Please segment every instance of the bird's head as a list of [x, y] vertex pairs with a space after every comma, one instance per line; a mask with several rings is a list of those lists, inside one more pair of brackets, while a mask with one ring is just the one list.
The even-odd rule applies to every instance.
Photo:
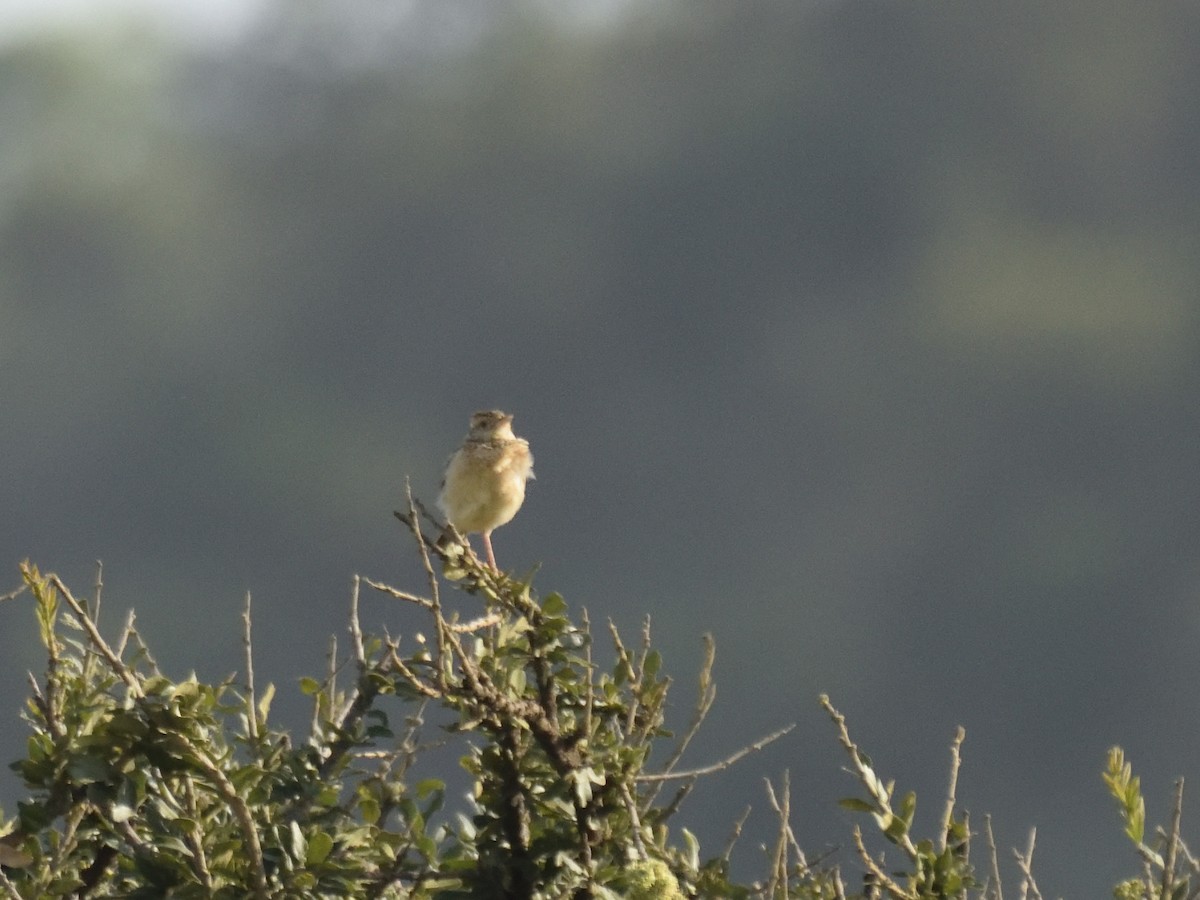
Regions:
[[512, 428], [513, 415], [505, 413], [499, 410], [476, 411], [471, 417], [469, 438], [480, 440], [511, 439], [515, 437]]

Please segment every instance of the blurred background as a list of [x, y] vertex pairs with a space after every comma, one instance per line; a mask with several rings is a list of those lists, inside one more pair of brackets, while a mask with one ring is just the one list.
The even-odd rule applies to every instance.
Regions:
[[[500, 565], [522, 571], [541, 563], [537, 584], [635, 638], [646, 614], [675, 681], [673, 710], [686, 723], [705, 631], [716, 637], [718, 704], [686, 762], [708, 764], [789, 721], [794, 734], [700, 786], [678, 816], [715, 856], [747, 803], [755, 808], [735, 859], [747, 877], [766, 870], [757, 846], [772, 828], [762, 780], [790, 772], [796, 831], [809, 853], [839, 852], [854, 883], [849, 814], [835, 800], [857, 791], [816, 695], [829, 692], [882, 773], [919, 792], [918, 829], [935, 832], [955, 725], [967, 728], [959, 797], [977, 825], [991, 812], [1007, 878], [1017, 877], [1008, 852], [1039, 828], [1034, 870], [1044, 896], [1098, 897], [1139, 867], [1099, 777], [1109, 745], [1124, 745], [1143, 780], [1152, 823], [1167, 820], [1174, 777], [1199, 777], [1200, 706], [1186, 699], [1200, 635], [1200, 408], [1200, 169], [1200, 8], [1186, 4], [933, 4], [687, 0], [9, 1], [0, 8], [0, 451], [0, 594], [17, 585], [26, 556], [86, 594], [104, 560], [104, 624], [116, 632], [128, 607], [169, 675], [218, 679], [242, 667], [239, 616], [247, 590], [254, 596], [257, 679], [281, 686], [274, 715], [301, 732], [307, 716], [295, 679], [322, 671], [330, 634], [343, 634], [354, 572], [417, 590], [423, 583], [411, 543], [395, 519], [406, 481], [428, 502], [474, 408], [510, 409], [538, 464], [524, 511], [494, 536]], [[29, 598], [0, 606], [0, 751], [22, 754], [25, 672], [42, 666]], [[365, 623], [410, 636], [420, 622], [374, 595], [363, 597]], [[0, 802], [11, 815], [21, 786], [4, 774]], [[1200, 800], [1185, 805], [1184, 834], [1196, 838]]]

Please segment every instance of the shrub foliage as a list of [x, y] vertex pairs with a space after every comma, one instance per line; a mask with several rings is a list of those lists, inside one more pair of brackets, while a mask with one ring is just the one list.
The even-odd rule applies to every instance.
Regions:
[[[573, 618], [562, 596], [536, 594], [530, 582], [493, 571], [413, 500], [399, 517], [411, 530], [428, 578], [422, 594], [355, 578], [346, 659], [331, 651], [327, 672], [300, 682], [314, 704], [310, 734], [298, 741], [269, 718], [274, 688], [255, 688], [249, 603], [244, 617], [245, 673], [219, 685], [165, 676], [134, 626], [132, 615], [112, 641], [97, 626], [99, 595], [82, 601], [55, 575], [21, 565], [47, 659], [44, 677], [30, 680], [28, 752], [12, 766], [26, 785], [27, 798], [0, 828], [0, 893], [11, 899], [48, 897], [313, 898], [664, 898], [1000, 898], [1000, 873], [989, 824], [982, 873], [971, 863], [971, 824], [954, 799], [962, 731], [951, 745], [950, 791], [932, 839], [914, 835], [915, 795], [894, 799], [894, 785], [881, 779], [828, 698], [821, 697], [862, 791], [843, 803], [875, 826], [867, 839], [856, 825], [850, 859], [810, 862], [791, 834], [787, 777], [766, 789], [779, 826], [759, 880], [738, 884], [730, 875], [730, 850], [705, 856], [693, 835], [671, 821], [696, 780], [730, 765], [790, 730], [764, 737], [725, 760], [689, 771], [680, 762], [713, 701], [711, 640], [690, 725], [677, 737], [663, 727], [670, 684], [647, 627], [632, 646], [609, 624], [613, 664], [603, 668], [593, 660], [593, 631], [585, 612]], [[1140, 786], [1116, 748], [1104, 775], [1143, 862], [1142, 876], [1117, 886], [1119, 897], [1193, 898], [1196, 866], [1179, 839], [1178, 824], [1146, 844]], [[432, 711], [460, 752], [472, 789], [458, 808], [447, 809], [444, 781], [412, 776]], [[421, 610], [429, 631], [406, 642], [362, 633], [357, 601], [364, 586]], [[442, 607], [442, 592], [451, 585], [478, 601], [478, 617], [465, 623]], [[1031, 869], [1032, 845], [1017, 857], [1023, 896], [1039, 897]], [[890, 864], [868, 842], [891, 849]]]

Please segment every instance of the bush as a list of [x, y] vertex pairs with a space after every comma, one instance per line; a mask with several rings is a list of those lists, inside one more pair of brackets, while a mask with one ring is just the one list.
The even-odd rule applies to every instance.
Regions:
[[[790, 832], [787, 777], [767, 791], [780, 825], [762, 880], [741, 885], [730, 878], [729, 851], [705, 858], [692, 834], [672, 827], [673, 816], [697, 779], [726, 767], [785, 733], [785, 728], [710, 766], [685, 771], [678, 765], [713, 701], [711, 640], [691, 723], [677, 739], [663, 727], [669, 684], [647, 628], [631, 648], [610, 624], [615, 663], [605, 672], [592, 660], [593, 634], [586, 613], [573, 620], [559, 594], [536, 597], [531, 584], [493, 571], [410, 499], [408, 512], [396, 514], [411, 530], [428, 577], [423, 595], [356, 577], [349, 620], [351, 685], [338, 689], [336, 660], [325, 675], [300, 680], [315, 705], [310, 735], [300, 743], [270, 722], [273, 688], [255, 689], [249, 605], [244, 616], [245, 673], [239, 683], [208, 684], [164, 676], [130, 619], [112, 644], [100, 633], [93, 610], [54, 575], [21, 565], [48, 658], [44, 678], [33, 682], [25, 716], [31, 730], [26, 757], [13, 764], [30, 794], [13, 819], [0, 826], [0, 890], [10, 898], [101, 897], [615, 898], [904, 898], [999, 897], [995, 847], [987, 827], [991, 871], [982, 880], [970, 863], [970, 827], [954, 800], [961, 730], [953, 744], [949, 797], [933, 841], [913, 837], [914, 794], [893, 803], [894, 786], [880, 779], [827, 698], [821, 697], [864, 792], [844, 805], [866, 813], [902, 858], [904, 868], [887, 870], [854, 828], [861, 892], [850, 892], [836, 863], [811, 865]], [[1113, 757], [1106, 777], [1145, 863], [1145, 878], [1118, 886], [1122, 897], [1190, 897], [1175, 849], [1161, 855], [1143, 843], [1140, 792], [1122, 757]], [[446, 811], [444, 782], [409, 778], [430, 708], [450, 719], [472, 787], [466, 807]], [[392, 638], [363, 635], [357, 604], [363, 586], [424, 610], [432, 637], [404, 649]], [[461, 623], [442, 607], [441, 592], [449, 582], [479, 601], [479, 618]], [[1028, 867], [1033, 845], [1020, 859], [1026, 890], [1039, 897]], [[1167, 843], [1178, 848], [1178, 822]]]

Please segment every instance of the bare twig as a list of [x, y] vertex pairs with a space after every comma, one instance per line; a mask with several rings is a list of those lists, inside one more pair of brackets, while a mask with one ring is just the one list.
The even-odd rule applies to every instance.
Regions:
[[[851, 739], [845, 722], [845, 718], [831, 703], [827, 695], [821, 695], [819, 701], [836, 725], [840, 742], [850, 757], [854, 771], [860, 782], [870, 795], [878, 814], [888, 818], [895, 815], [890, 805], [890, 789], [884, 786], [864, 755]], [[911, 860], [916, 861], [919, 856], [918, 852], [906, 830], [895, 838], [897, 844]]]
[[53, 851], [51, 863], [54, 870], [61, 869], [65, 860], [75, 851], [78, 846], [76, 835], [80, 824], [89, 811], [88, 804], [79, 804], [72, 808], [64, 818], [63, 836]]
[[[353, 736], [357, 725], [370, 709], [381, 689], [381, 685], [401, 661], [391, 645], [389, 656], [368, 669], [357, 679], [355, 688], [341, 710], [336, 712], [331, 709], [329, 715], [335, 727], [336, 738], [328, 745], [326, 754], [318, 769], [321, 779], [328, 779], [355, 745], [356, 740]], [[314, 731], [314, 735], [324, 740], [329, 737]], [[420, 687], [414, 675], [412, 681], [413, 687]], [[314, 706], [314, 719], [318, 707]], [[435, 693], [433, 697], [441, 697]]]
[[208, 867], [207, 856], [204, 848], [203, 835], [200, 827], [201, 815], [192, 780], [189, 776], [184, 782], [185, 795], [188, 802], [189, 818], [191, 825], [187, 829], [185, 837], [192, 854], [192, 867], [203, 886], [211, 892], [213, 885], [212, 877]]
[[503, 620], [500, 612], [493, 612], [466, 622], [445, 623], [448, 631], [459, 634], [472, 633], [498, 625]]
[[835, 867], [832, 872], [833, 884], [835, 892], [835, 900], [847, 900], [845, 885], [843, 881], [839, 867]]
[[725, 845], [720, 858], [727, 862], [730, 860], [734, 848], [742, 833], [743, 827], [751, 812], [751, 807], [747, 805], [740, 817], [735, 821], [733, 829]]
[[247, 708], [247, 725], [249, 738], [253, 741], [257, 741], [259, 732], [256, 692], [253, 663], [252, 641], [251, 594], [248, 590], [245, 595], [245, 607], [242, 615], [243, 623], [243, 642], [245, 661], [247, 696], [246, 702]]
[[961, 763], [961, 746], [965, 737], [965, 729], [959, 726], [951, 746], [951, 755], [952, 759], [946, 803], [943, 813], [940, 832], [939, 850], [944, 852], [947, 847], [949, 834], [953, 821], [953, 816], [956, 804], [956, 786]]
[[204, 750], [189, 741], [190, 748], [200, 767], [211, 780], [219, 795], [231, 808], [239, 825], [250, 865], [255, 897], [259, 900], [267, 900], [270, 894], [263, 855], [256, 824], [247, 804], [224, 772], [208, 755]]
[[637, 711], [639, 707], [637, 687], [639, 675], [634, 666], [632, 658], [622, 640], [614, 622], [609, 618], [608, 626], [618, 658], [617, 665], [623, 667], [633, 688], [625, 718], [624, 730], [628, 732], [632, 730]]
[[23, 584], [8, 593], [0, 596], [0, 603], [10, 601], [15, 599], [23, 593], [27, 588], [27, 584]]
[[60, 719], [52, 701], [52, 697], [48, 696], [55, 686], [51, 680], [47, 684], [47, 694], [43, 694], [35, 676], [32, 672], [27, 672], [27, 677], [31, 690], [31, 700], [41, 714], [51, 735], [57, 739], [62, 738], [65, 733], [64, 725]]
[[898, 900], [917, 900], [916, 895], [905, 890], [887, 874], [866, 849], [859, 826], [855, 824], [852, 834], [856, 848], [863, 863], [871, 873], [876, 880], [890, 895]]
[[781, 838], [786, 837], [793, 854], [796, 858], [801, 869], [809, 869], [809, 863], [790, 825], [790, 786], [789, 773], [785, 769], [783, 777], [784, 798], [782, 803], [777, 799], [772, 785], [769, 780], [765, 780], [768, 799], [772, 807], [779, 816], [781, 824]]
[[[3, 887], [6, 896], [12, 900], [22, 900], [21, 896], [17, 891], [15, 885], [8, 878], [3, 871], [3, 869], [0, 869], [0, 887]], [[1, 598], [4, 599], [11, 599], [11, 597]]]
[[644, 675], [646, 662], [652, 649], [651, 627], [652, 623], [650, 615], [646, 615], [643, 619], [636, 668], [638, 672]]
[[116, 655], [120, 658], [124, 659], [128, 644], [134, 630], [135, 615], [134, 610], [130, 609], [127, 613], [125, 622], [120, 633], [115, 650]]
[[985, 814], [985, 832], [990, 859], [990, 863], [993, 900], [1003, 900], [1003, 893], [999, 869], [998, 856], [992, 825], [991, 814]]
[[627, 783], [622, 781], [620, 788], [622, 801], [630, 818], [631, 831], [639, 860], [648, 860], [648, 854], [641, 835], [642, 827], [636, 803]]
[[[675, 794], [667, 805], [654, 811], [654, 816], [656, 823], [663, 823], [675, 814], [693, 790], [697, 781], [696, 777], [692, 777], [679, 787]], [[650, 808], [644, 804], [643, 808], [647, 813]]]
[[706, 766], [685, 771], [642, 774], [637, 776], [637, 782], [655, 782], [680, 779], [692, 779], [721, 771], [731, 766], [746, 756], [761, 749], [790, 732], [796, 727], [794, 722], [762, 738], [732, 754], [719, 762]]
[[1013, 853], [1023, 877], [1020, 894], [1021, 900], [1031, 897], [1035, 900], [1042, 900], [1042, 896], [1039, 891], [1032, 873], [1032, 858], [1036, 843], [1036, 828], [1031, 828], [1027, 848], [1024, 854], [1014, 849]]
[[[100, 607], [103, 587], [102, 574], [102, 563], [97, 559], [96, 578], [94, 584], [94, 596], [89, 613], [98, 630]], [[96, 667], [100, 666], [100, 661], [95, 654], [88, 653], [83, 660], [83, 670], [85, 681], [91, 682], [94, 676]], [[116, 652], [117, 658], [124, 659], [124, 640]], [[132, 609], [129, 614], [132, 616]]]
[[330, 635], [329, 646], [327, 653], [327, 690], [328, 708], [331, 716], [337, 707], [337, 675], [339, 668], [337, 657], [337, 635]]
[[360, 676], [367, 666], [363, 636], [359, 616], [359, 605], [360, 577], [356, 574], [353, 578], [351, 598], [349, 629], [355, 659], [357, 663]]
[[96, 574], [94, 584], [93, 606], [91, 613], [95, 621], [99, 623], [103, 586], [103, 562], [100, 560], [96, 560]]
[[594, 703], [595, 671], [592, 652], [592, 639], [590, 625], [590, 619], [586, 608], [582, 608], [581, 613], [581, 625], [585, 640], [585, 663], [587, 674], [585, 707], [583, 720], [577, 729], [579, 737], [584, 740], [589, 740], [593, 727]]
[[1186, 863], [1193, 873], [1200, 872], [1200, 865], [1181, 835], [1178, 839], [1179, 851]]
[[321, 739], [326, 736], [321, 717], [323, 711], [326, 721], [335, 722], [340, 726], [352, 707], [358, 702], [358, 693], [339, 710], [337, 687], [337, 675], [343, 664], [339, 664], [337, 657], [337, 635], [330, 635], [329, 646], [327, 653], [327, 668], [325, 680], [318, 691], [313, 694], [314, 703], [311, 724], [311, 734], [314, 739]]
[[[698, 689], [697, 698], [690, 724], [663, 765], [663, 773], [668, 773], [673, 770], [683, 756], [690, 743], [698, 732], [711, 709], [716, 697], [716, 689], [712, 682], [712, 671], [715, 661], [715, 642], [711, 634], [704, 634], [705, 655], [698, 678]], [[652, 803], [661, 789], [661, 785], [651, 793], [648, 803]]]
[[414, 499], [409, 481], [406, 477], [405, 490], [411, 527], [415, 536], [430, 590], [430, 608], [434, 614], [437, 631], [438, 663], [438, 684], [444, 689], [446, 676], [441, 662], [446, 658], [447, 648], [445, 620], [441, 612], [440, 591], [438, 579], [432, 565], [428, 543], [422, 531], [418, 517], [418, 502]]
[[76, 599], [58, 576], [52, 573], [47, 577], [68, 603], [84, 628], [93, 644], [109, 664], [110, 668], [124, 681], [132, 695], [139, 698], [143, 696], [143, 690], [136, 676], [114, 652], [99, 632], [95, 623], [82, 604]]
[[781, 887], [784, 900], [788, 897], [788, 868], [787, 859], [790, 846], [788, 839], [788, 829], [787, 824], [790, 818], [790, 778], [786, 769], [782, 777], [781, 794], [778, 798], [770, 782], [766, 780], [769, 801], [781, 819], [780, 833], [773, 853], [771, 878], [768, 884], [767, 896], [775, 897]]
[[1179, 842], [1184, 784], [1184, 778], [1179, 778], [1176, 783], [1171, 825], [1167, 838], [1166, 858], [1164, 864], [1162, 878], [1162, 896], [1170, 897], [1175, 885], [1175, 873]]
[[972, 839], [971, 821], [969, 811], [964, 811], [962, 818], [962, 827], [964, 836], [960, 845], [959, 844], [962, 861], [969, 866], [971, 865]]
[[388, 657], [391, 664], [404, 678], [407, 683], [417, 690], [424, 696], [430, 699], [437, 700], [443, 699], [445, 695], [440, 689], [429, 684], [424, 680], [413, 670], [409, 667], [393, 648]]
[[[1178, 840], [1180, 854], [1193, 875], [1200, 872], [1200, 865], [1181, 836]], [[1185, 900], [1197, 900], [1200, 896], [1200, 884], [1196, 884], [1187, 894]]]
[[137, 655], [143, 659], [155, 675], [162, 675], [161, 671], [155, 659], [142, 639], [140, 634], [134, 626], [135, 616], [131, 609], [128, 617], [126, 627], [122, 634], [122, 646], [129, 640], [133, 641], [137, 649]]
[[437, 608], [432, 600], [424, 597], [406, 592], [362, 576], [361, 581], [365, 583], [370, 587], [378, 591], [389, 595], [396, 599], [415, 604], [425, 609], [432, 611]]
[[154, 853], [151, 849], [147, 847], [146, 843], [137, 833], [128, 820], [114, 824], [115, 828], [124, 838], [127, 843], [136, 851], [140, 851], [146, 853]]
[[635, 689], [633, 700], [630, 705], [629, 728], [629, 734], [638, 733], [642, 740], [648, 739], [652, 730], [657, 727], [656, 716], [635, 716], [639, 703], [637, 697], [646, 683], [646, 664], [652, 651], [651, 630], [651, 620], [648, 615], [644, 618], [638, 657], [635, 667], [637, 691]]

